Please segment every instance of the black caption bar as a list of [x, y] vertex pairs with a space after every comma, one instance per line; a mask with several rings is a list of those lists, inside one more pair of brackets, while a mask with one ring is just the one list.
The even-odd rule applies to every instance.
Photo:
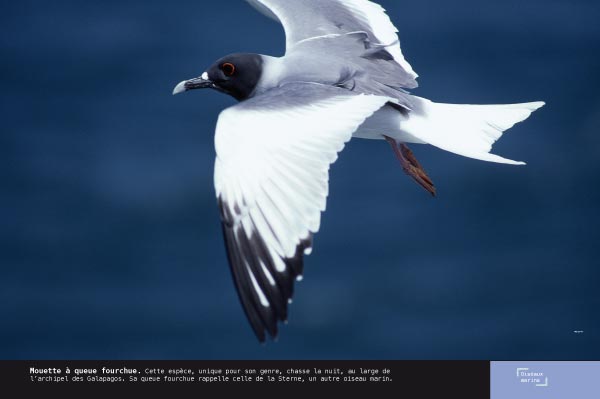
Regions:
[[37, 393], [75, 396], [90, 393], [118, 394], [165, 393], [183, 392], [193, 394], [242, 394], [246, 395], [289, 392], [300, 393], [323, 393], [327, 392], [374, 395], [372, 394], [400, 397], [406, 393], [418, 398], [460, 397], [464, 399], [489, 397], [490, 387], [490, 367], [488, 361], [1, 361], [0, 366], [0, 381], [3, 388], [13, 388], [23, 393]]

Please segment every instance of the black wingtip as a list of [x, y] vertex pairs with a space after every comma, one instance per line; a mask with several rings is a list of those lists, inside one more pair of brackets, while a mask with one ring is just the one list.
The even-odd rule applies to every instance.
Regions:
[[255, 331], [256, 335], [258, 341], [261, 346], [266, 346], [266, 337], [264, 333], [260, 334]]
[[[246, 225], [249, 219], [240, 219], [239, 215], [229, 213], [231, 208], [220, 196], [218, 200], [222, 218], [222, 228], [228, 260], [237, 292], [245, 314], [259, 342], [264, 345], [269, 337], [277, 343], [279, 323], [287, 324], [288, 316], [288, 307], [294, 292], [294, 283], [303, 277], [303, 257], [306, 251], [312, 249], [312, 234], [301, 240], [297, 245], [293, 256], [273, 258], [275, 252], [269, 248], [252, 223]], [[281, 262], [285, 263], [285, 268], [281, 270]]]

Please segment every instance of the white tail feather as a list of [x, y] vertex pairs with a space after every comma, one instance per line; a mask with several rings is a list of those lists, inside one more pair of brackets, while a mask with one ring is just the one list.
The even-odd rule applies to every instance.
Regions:
[[464, 105], [436, 103], [420, 97], [414, 97], [418, 102], [418, 106], [401, 124], [401, 129], [403, 133], [413, 136], [417, 139], [445, 150], [464, 156], [485, 161], [517, 165], [524, 165], [524, 163], [506, 159], [490, 153], [493, 144], [502, 136], [503, 132], [529, 117], [531, 113], [543, 106], [545, 102], [535, 102], [519, 104], [497, 105]]

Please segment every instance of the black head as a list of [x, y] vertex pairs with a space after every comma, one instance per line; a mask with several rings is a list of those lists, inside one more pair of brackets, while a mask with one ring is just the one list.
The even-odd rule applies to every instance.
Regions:
[[174, 95], [183, 92], [195, 89], [204, 88], [212, 88], [230, 95], [240, 101], [245, 100], [253, 94], [262, 74], [263, 60], [261, 56], [257, 54], [239, 53], [226, 56], [218, 60], [205, 72], [198, 78], [184, 81], [177, 85], [173, 93]]

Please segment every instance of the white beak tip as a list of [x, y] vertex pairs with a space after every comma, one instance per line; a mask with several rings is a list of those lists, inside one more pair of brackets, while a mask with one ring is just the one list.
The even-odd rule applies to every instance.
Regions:
[[186, 90], [185, 86], [186, 82], [187, 81], [182, 81], [175, 87], [173, 91], [173, 95], [176, 95], [185, 92]]

